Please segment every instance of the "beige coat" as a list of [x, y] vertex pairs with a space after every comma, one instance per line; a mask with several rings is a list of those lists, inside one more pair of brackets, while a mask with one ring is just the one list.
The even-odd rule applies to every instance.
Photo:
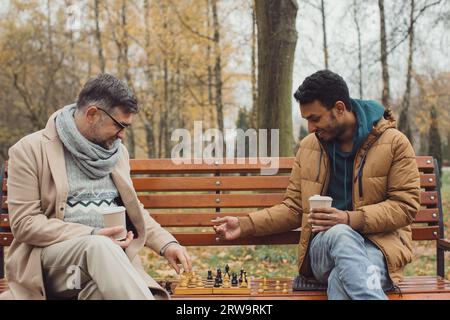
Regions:
[[[62, 143], [57, 135], [54, 120], [58, 111], [50, 117], [45, 129], [24, 137], [9, 150], [9, 165], [7, 185], [8, 189], [8, 204], [11, 227], [14, 237], [6, 259], [6, 275], [10, 291], [5, 293], [2, 298], [11, 297], [15, 299], [45, 299], [46, 295], [44, 289], [40, 255], [43, 247], [73, 238], [89, 235], [94, 228], [80, 224], [64, 222], [63, 218], [68, 194], [68, 185]], [[168, 294], [143, 270], [138, 254], [139, 250], [145, 245], [159, 253], [161, 248], [170, 241], [175, 241], [174, 237], [153, 220], [138, 199], [130, 177], [129, 157], [126, 148], [122, 146], [122, 154], [112, 173], [112, 178], [117, 188], [131, 224], [127, 229], [134, 228], [135, 238], [126, 250], [126, 254], [157, 298], [169, 298]]]
[[[371, 132], [355, 156], [353, 187], [353, 209], [350, 213], [350, 226], [371, 240], [384, 254], [391, 280], [396, 284], [402, 280], [404, 266], [412, 260], [412, 244], [411, 225], [419, 208], [420, 183], [418, 170], [413, 149], [407, 138], [395, 128], [395, 121], [391, 120], [381, 119]], [[299, 273], [307, 277], [312, 276], [308, 253], [312, 233], [308, 219], [309, 205], [308, 198], [315, 194], [326, 194], [330, 170], [329, 159], [323, 147], [314, 134], [310, 134], [301, 141], [283, 202], [271, 208], [252, 213], [247, 217], [239, 218], [243, 235], [255, 234], [260, 236], [292, 230], [301, 226], [302, 230], [298, 251]], [[357, 178], [357, 171], [363, 164], [362, 179]]]

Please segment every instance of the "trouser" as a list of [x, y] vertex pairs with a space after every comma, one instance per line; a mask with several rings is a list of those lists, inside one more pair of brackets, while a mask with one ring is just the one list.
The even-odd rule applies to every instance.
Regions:
[[347, 299], [388, 299], [383, 290], [391, 290], [393, 286], [388, 274], [385, 259], [382, 251], [377, 246], [347, 225], [340, 224], [334, 226], [327, 231], [318, 233], [311, 242], [310, 247], [310, 260], [313, 273], [316, 279], [320, 282], [328, 285], [327, 293], [329, 299], [338, 300]]
[[101, 299], [112, 300], [116, 299], [147, 300], [153, 299], [151, 292], [140, 275], [131, 263], [124, 251], [108, 237], [96, 235], [90, 235], [65, 241], [45, 247], [42, 251], [41, 256], [45, 289], [48, 298], [65, 299], [72, 299], [76, 298], [82, 300], [90, 299], [95, 300]]

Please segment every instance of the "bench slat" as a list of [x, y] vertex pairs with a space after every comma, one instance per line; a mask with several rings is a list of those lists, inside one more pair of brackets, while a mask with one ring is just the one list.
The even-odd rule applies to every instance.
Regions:
[[12, 243], [13, 237], [12, 233], [10, 232], [0, 232], [0, 246], [8, 246]]
[[435, 188], [436, 186], [436, 178], [435, 174], [421, 174], [420, 177], [420, 184], [421, 188]]
[[438, 239], [439, 231], [439, 227], [437, 226], [429, 226], [425, 227], [413, 227], [412, 230], [412, 239], [415, 240], [434, 240]]
[[433, 157], [429, 156], [416, 156], [416, 161], [419, 171], [424, 172], [433, 172], [434, 170], [434, 164]]
[[151, 216], [160, 224], [167, 227], [196, 227], [211, 226], [214, 224], [210, 221], [218, 217], [231, 216], [244, 216], [248, 213], [240, 212], [231, 212], [226, 214], [222, 213], [219, 214], [215, 213], [181, 213], [177, 214], [165, 213], [152, 213]]
[[437, 192], [435, 191], [423, 191], [421, 192], [420, 193], [420, 204], [424, 206], [437, 206], [438, 201], [437, 196]]
[[148, 191], [202, 191], [217, 190], [221, 191], [228, 190], [250, 190], [279, 189], [284, 191], [288, 185], [289, 177], [287, 176], [270, 176], [266, 177], [258, 176], [244, 176], [226, 177], [220, 176], [222, 177], [159, 177], [133, 178], [133, 184], [137, 192]]
[[[249, 245], [280, 244], [297, 244], [299, 240], [300, 231], [291, 231], [284, 233], [259, 237], [251, 237], [239, 239], [232, 241], [226, 241], [222, 240], [218, 242], [216, 240], [216, 235], [213, 233], [190, 233], [176, 232], [172, 233], [182, 245], [191, 246], [204, 246], [227, 245]], [[431, 227], [416, 227], [412, 228], [412, 236], [413, 240], [434, 240], [438, 239], [438, 226], [433, 226]], [[0, 232], [0, 246], [8, 246], [12, 243], [13, 237], [11, 232]]]
[[255, 237], [253, 236], [231, 241], [222, 240], [218, 241], [216, 239], [217, 237], [215, 233], [188, 233], [176, 232], [172, 233], [175, 237], [182, 245], [189, 246], [216, 246], [239, 245], [252, 245], [283, 244], [298, 244], [300, 237], [300, 231], [292, 231], [284, 233], [259, 237]]
[[439, 212], [437, 208], [433, 208], [435, 209], [422, 209], [418, 211], [414, 221], [415, 223], [434, 222], [438, 222], [439, 220]]
[[[223, 160], [223, 164], [214, 164], [215, 160], [200, 160], [200, 164], [194, 164], [195, 159], [192, 160], [192, 164], [176, 164], [170, 159], [145, 159], [141, 160], [137, 159], [130, 159], [131, 174], [150, 174], [195, 173], [206, 173], [225, 172], [230, 173], [235, 172], [239, 173], [244, 172], [259, 172], [263, 168], [270, 168], [270, 163], [267, 165], [262, 164], [259, 159], [248, 158], [246, 159], [234, 159], [234, 164], [227, 164], [225, 159]], [[289, 158], [279, 158], [278, 167], [279, 168], [278, 172], [290, 172], [295, 158], [287, 157]], [[210, 164], [206, 161], [211, 161], [211, 164]], [[256, 165], [252, 163], [256, 161]], [[242, 163], [237, 163], [241, 161]]]
[[0, 217], [0, 227], [8, 227], [10, 226], [9, 215], [7, 214], [1, 214]]
[[283, 192], [278, 194], [222, 194], [218, 195], [214, 194], [195, 194], [159, 195], [150, 195], [138, 196], [145, 208], [216, 208], [214, 207], [227, 208], [254, 207], [269, 207], [279, 203], [283, 199], [284, 195]]
[[[248, 213], [242, 212], [222, 212], [218, 214], [214, 212], [210, 213], [186, 212], [181, 213], [152, 213], [151, 216], [160, 224], [167, 227], [184, 227], [207, 226], [213, 225], [211, 220], [219, 216], [244, 216]], [[418, 212], [415, 219], [415, 223], [423, 223], [438, 222], [438, 213], [437, 209], [423, 209]], [[8, 214], [0, 214], [0, 227], [10, 228], [10, 223]]]

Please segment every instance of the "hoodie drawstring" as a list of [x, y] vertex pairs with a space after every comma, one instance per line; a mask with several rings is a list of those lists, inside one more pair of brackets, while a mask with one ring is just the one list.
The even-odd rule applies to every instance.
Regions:
[[347, 158], [344, 158], [344, 196], [346, 209], [348, 209], [347, 204], [347, 168], [346, 161], [347, 163]]

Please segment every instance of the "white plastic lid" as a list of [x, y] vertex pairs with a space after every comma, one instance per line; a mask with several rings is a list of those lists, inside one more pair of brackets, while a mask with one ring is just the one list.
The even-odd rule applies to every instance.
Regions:
[[314, 195], [309, 198], [310, 202], [311, 200], [314, 201], [330, 201], [334, 200], [332, 198], [328, 196]]
[[123, 206], [116, 206], [118, 207], [113, 207], [101, 208], [102, 214], [111, 214], [123, 212], [127, 209]]

